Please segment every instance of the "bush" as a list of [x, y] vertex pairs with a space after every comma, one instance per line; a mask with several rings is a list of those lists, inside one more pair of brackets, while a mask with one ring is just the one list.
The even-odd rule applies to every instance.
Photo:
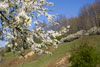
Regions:
[[74, 50], [72, 52], [72, 57], [70, 59], [71, 63], [72, 61], [72, 66], [70, 67], [96, 67], [96, 66], [98, 62], [98, 57], [97, 52], [95, 48], [96, 47], [91, 46], [86, 43], [82, 45], [77, 46], [79, 47], [74, 48]]
[[66, 33], [60, 36], [55, 37], [57, 38], [55, 39], [60, 40], [63, 38], [68, 36], [68, 34]]

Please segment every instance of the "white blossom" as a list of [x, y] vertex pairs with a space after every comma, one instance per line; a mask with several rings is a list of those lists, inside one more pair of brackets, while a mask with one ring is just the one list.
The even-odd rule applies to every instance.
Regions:
[[51, 54], [52, 56], [52, 52], [46, 51], [44, 52], [47, 54]]
[[8, 44], [7, 46], [11, 48], [12, 48], [12, 44]]
[[15, 46], [19, 46], [18, 45], [15, 41]]
[[38, 24], [38, 21], [34, 21], [34, 24]]
[[7, 4], [4, 2], [0, 2], [0, 11], [4, 11], [7, 7], [8, 9], [8, 4]]
[[67, 27], [69, 30], [70, 26], [70, 25], [68, 25]]
[[[62, 34], [62, 32], [58, 32], [53, 30], [45, 31], [45, 29], [40, 25], [39, 24], [43, 22], [39, 18], [42, 14], [48, 21], [53, 23], [56, 16], [54, 15], [49, 14], [48, 11], [49, 9], [46, 7], [44, 6], [49, 6], [54, 4], [50, 2], [48, 2], [45, 0], [13, 0], [9, 2], [7, 1], [9, 0], [5, 0], [5, 1], [0, 2], [0, 11], [5, 11], [4, 16], [5, 16], [7, 17], [2, 20], [3, 22], [3, 34], [6, 35], [5, 38], [7, 41], [7, 43], [9, 47], [12, 47], [13, 44], [14, 46], [15, 47], [11, 49], [13, 49], [17, 48], [19, 45], [20, 50], [22, 51], [24, 50], [23, 45], [26, 46], [27, 44], [28, 48], [30, 48], [36, 51], [36, 52], [40, 52], [40, 54], [44, 52], [44, 50], [40, 48], [43, 47], [47, 49], [48, 49], [48, 46], [45, 44], [50, 44], [56, 48], [58, 47], [57, 44], [58, 46], [57, 42], [60, 42], [54, 38], [58, 37], [56, 36], [61, 36]], [[34, 37], [35, 39], [35, 37], [40, 39], [43, 42], [41, 43], [36, 43]], [[36, 25], [34, 29], [35, 30], [30, 30], [31, 25], [32, 27], [32, 22]], [[51, 53], [47, 51], [44, 53], [50, 54], [51, 54]], [[53, 38], [55, 39], [51, 39], [51, 36], [55, 37]], [[11, 14], [13, 13], [17, 14], [15, 15]], [[10, 18], [6, 16], [10, 16], [12, 18]], [[65, 28], [63, 32], [67, 31], [65, 30]], [[11, 9], [11, 8], [13, 8], [12, 12]], [[56, 25], [57, 25], [57, 23], [53, 24]], [[2, 16], [0, 13], [0, 17]], [[9, 9], [11, 10], [8, 10]], [[11, 44], [8, 44], [9, 43]]]
[[45, 2], [45, 0], [41, 0], [39, 1]]

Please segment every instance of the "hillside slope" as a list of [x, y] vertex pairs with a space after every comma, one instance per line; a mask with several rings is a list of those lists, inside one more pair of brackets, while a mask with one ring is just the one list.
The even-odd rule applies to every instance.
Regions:
[[[97, 47], [97, 51], [98, 49], [100, 52], [100, 35], [95, 35], [91, 36], [82, 37], [79, 39], [75, 40], [71, 42], [67, 42], [62, 44], [62, 45], [59, 46], [59, 48], [55, 49], [53, 53], [53, 55], [44, 55], [38, 58], [39, 59], [34, 61], [34, 60], [31, 62], [29, 62], [24, 64], [23, 63], [23, 67], [55, 67], [56, 66], [56, 62], [57, 62], [64, 56], [68, 53], [70, 53], [70, 49], [71, 50], [73, 46], [86, 42], [88, 42], [88, 44], [93, 45]], [[21, 67], [22, 65], [22, 64], [18, 65]]]
[[[12, 56], [12, 54], [13, 53], [8, 53], [6, 57], [6, 62], [2, 63], [0, 63], [0, 66], [5, 67], [56, 67], [58, 61], [59, 62], [64, 56], [65, 58], [66, 54], [70, 54], [70, 52], [75, 45], [81, 44], [87, 42], [88, 42], [88, 44], [98, 47], [96, 48], [99, 52], [100, 50], [100, 35], [94, 35], [92, 36], [85, 36], [71, 42], [67, 42], [60, 45], [57, 49], [52, 49], [54, 48], [50, 49], [53, 51], [53, 55], [49, 55], [45, 54], [41, 55], [42, 56], [35, 55], [27, 59], [19, 60], [18, 57]], [[66, 66], [71, 64], [66, 62], [65, 66], [66, 64]], [[65, 60], [68, 61], [68, 60], [69, 59]], [[10, 54], [10, 56], [8, 55]]]

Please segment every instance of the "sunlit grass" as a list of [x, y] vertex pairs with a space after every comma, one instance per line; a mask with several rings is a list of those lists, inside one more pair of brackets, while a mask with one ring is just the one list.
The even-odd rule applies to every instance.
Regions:
[[[64, 43], [60, 45], [59, 46], [57, 49], [55, 49], [51, 47], [50, 47], [49, 51], [50, 50], [54, 53], [51, 55], [44, 54], [40, 56], [36, 55], [35, 55], [31, 57], [26, 59], [18, 64], [18, 67], [23, 67], [21, 66], [26, 67], [49, 67], [47, 66], [51, 64], [51, 65], [51, 67], [52, 67], [52, 64], [56, 64], [56, 60], [60, 59], [62, 57], [68, 52], [69, 53], [72, 49], [73, 46], [80, 44], [87, 41], [88, 43], [89, 44], [94, 46], [95, 48], [96, 46], [97, 51], [100, 52], [100, 35], [94, 35], [92, 36], [88, 36], [82, 37], [79, 39], [75, 40], [71, 42]], [[18, 58], [18, 53], [15, 54], [15, 55], [11, 52], [10, 52], [6, 54], [5, 57], [6, 58], [8, 59], [8, 62], [5, 63], [7, 66], [9, 61], [10, 62], [13, 63], [13, 62], [9, 60], [12, 60]], [[30, 49], [26, 50], [28, 52], [31, 50], [28, 50]], [[49, 62], [53, 62], [55, 63], [50, 64], [52, 63]], [[98, 55], [100, 55], [99, 52]]]
[[[26, 63], [22, 66], [27, 67], [46, 67], [49, 63], [50, 62], [55, 60], [58, 59], [63, 56], [68, 52], [70, 52], [70, 51], [74, 45], [77, 45], [83, 42], [87, 41], [92, 45], [96, 46], [94, 45], [96, 45], [98, 51], [100, 48], [100, 38], [99, 40], [100, 36], [99, 35], [95, 35], [93, 36], [83, 37], [77, 40], [71, 42], [65, 43], [63, 43], [63, 44], [59, 46], [60, 47], [54, 50], [53, 55], [42, 55], [39, 59], [34, 61], [33, 59], [33, 62], [27, 63]], [[20, 67], [23, 65], [21, 64], [19, 64]], [[86, 40], [83, 40], [84, 39]], [[92, 43], [93, 44], [91, 44], [91, 43]], [[55, 64], [55, 63], [54, 62], [54, 64]], [[51, 66], [52, 66], [52, 65], [51, 64]]]

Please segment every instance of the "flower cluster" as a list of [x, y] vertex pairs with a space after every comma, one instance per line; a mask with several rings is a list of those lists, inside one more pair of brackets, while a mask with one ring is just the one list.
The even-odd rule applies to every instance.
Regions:
[[[39, 23], [43, 21], [38, 20], [40, 19], [38, 18], [42, 15], [46, 17], [47, 17], [48, 22], [54, 23], [54, 18], [57, 16], [49, 14], [48, 13], [49, 9], [44, 6], [49, 6], [54, 5], [53, 3], [49, 2], [48, 2], [45, 0], [4, 0], [0, 2], [0, 18], [2, 21], [2, 28], [3, 28], [2, 30], [5, 37], [6, 44], [13, 50], [21, 50], [27, 48], [31, 48], [36, 51], [40, 53], [40, 54], [44, 52], [47, 53], [51, 54], [50, 52], [42, 50], [42, 47], [45, 47], [47, 50], [48, 48], [46, 44], [50, 44], [54, 47], [57, 48], [57, 44], [60, 43], [57, 39], [51, 39], [51, 35], [52, 36], [55, 38], [56, 36], [60, 36], [62, 33], [63, 32], [59, 32], [51, 30], [50, 30], [46, 32], [40, 25], [39, 27]], [[37, 43], [34, 41], [35, 37], [40, 39], [42, 41], [41, 43]], [[35, 29], [30, 30], [29, 27], [33, 25], [31, 24], [34, 23], [35, 27]], [[66, 29], [64, 29], [64, 32], [66, 32]]]

